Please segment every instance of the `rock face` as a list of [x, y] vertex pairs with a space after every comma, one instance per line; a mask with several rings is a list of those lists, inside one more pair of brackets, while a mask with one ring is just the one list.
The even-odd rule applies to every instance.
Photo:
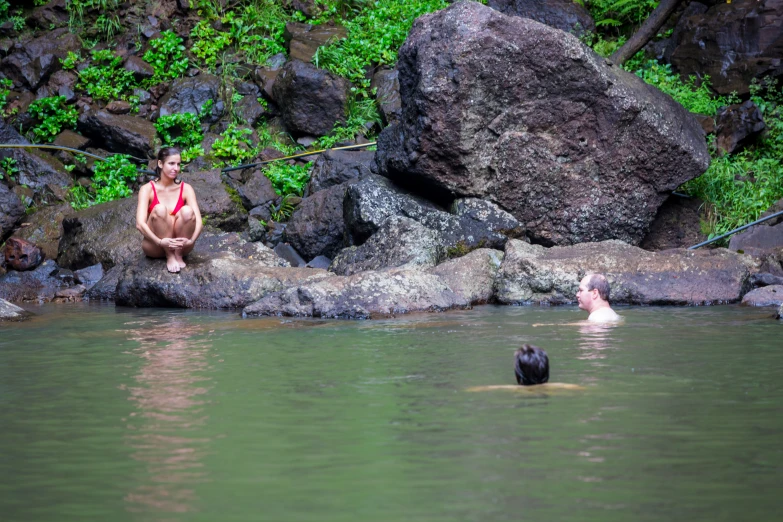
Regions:
[[736, 104], [720, 109], [716, 115], [715, 124], [716, 141], [718, 149], [724, 153], [733, 153], [759, 138], [766, 128], [761, 112], [750, 99], [740, 104]]
[[405, 192], [383, 177], [371, 175], [348, 187], [344, 204], [344, 215], [348, 231], [354, 244], [361, 244], [377, 231], [390, 216], [401, 216], [409, 218], [438, 233], [445, 248], [457, 250], [456, 254], [478, 247], [502, 248], [508, 237], [524, 237], [524, 228], [516, 218], [489, 202], [472, 199], [458, 200], [453, 206], [454, 214], [442, 211], [429, 202]]
[[136, 198], [128, 198], [98, 205], [77, 212], [62, 219], [63, 234], [60, 240], [58, 262], [60, 266], [71, 269], [78, 269], [100, 263], [106, 268], [125, 263], [137, 257], [141, 247], [141, 237], [135, 226], [135, 213], [137, 202]]
[[701, 208], [704, 202], [695, 198], [688, 198], [672, 195], [661, 206], [655, 219], [650, 226], [650, 230], [639, 246], [644, 249], [656, 251], [677, 248], [686, 248], [702, 242], [709, 238], [701, 232]]
[[755, 255], [761, 255], [772, 250], [783, 247], [783, 223], [772, 226], [767, 226], [763, 224], [758, 225], [734, 235], [730, 240], [729, 249], [735, 251], [741, 251], [748, 254]]
[[399, 52], [398, 69], [403, 106], [401, 123], [386, 128], [379, 137], [377, 159], [382, 174], [440, 192], [444, 196], [471, 196], [491, 200], [510, 212], [526, 226], [531, 239], [544, 244], [569, 244], [615, 238], [635, 244], [642, 239], [659, 206], [678, 185], [704, 172], [710, 162], [700, 125], [681, 105], [633, 75], [613, 67], [579, 42], [577, 38], [525, 18], [509, 17], [474, 2], [461, 2], [435, 14], [419, 17]]
[[65, 57], [68, 51], [76, 51], [80, 49], [81, 45], [77, 36], [71, 33], [64, 27], [51, 32], [47, 35], [27, 42], [0, 62], [0, 70], [6, 76], [12, 79], [16, 85], [22, 86], [34, 90], [40, 85], [53, 73], [60, 68], [59, 59]]
[[381, 69], [374, 74], [371, 83], [371, 87], [376, 89], [376, 98], [381, 116], [386, 124], [395, 123], [399, 121], [401, 113], [401, 102], [399, 90], [399, 75], [397, 69]]
[[219, 91], [221, 84], [220, 78], [210, 74], [201, 74], [191, 78], [181, 78], [173, 81], [168, 92], [160, 101], [160, 116], [164, 116], [179, 113], [185, 113], [200, 114], [205, 103], [210, 100], [214, 103], [210, 112], [203, 115], [203, 121], [210, 124], [217, 122], [224, 111], [224, 104], [219, 95]]
[[44, 256], [40, 248], [33, 244], [25, 240], [17, 238], [9, 238], [5, 245], [4, 252], [5, 263], [8, 268], [18, 271], [24, 271], [31, 270], [40, 265], [44, 258]]
[[58, 256], [59, 242], [62, 235], [62, 222], [65, 217], [73, 213], [73, 210], [70, 204], [65, 203], [46, 207], [25, 218], [25, 226], [20, 227], [13, 233], [12, 237], [26, 240], [39, 246], [47, 259], [56, 259]]
[[781, 36], [781, 21], [783, 17], [783, 2], [779, 0], [736, 0], [730, 3], [717, 2], [704, 13], [684, 18], [678, 25], [676, 45], [671, 57], [671, 63], [683, 77], [710, 75], [711, 86], [720, 94], [735, 92], [741, 95], [748, 93], [748, 86], [753, 78], [760, 79], [765, 76], [780, 77], [783, 73], [783, 40]]
[[340, 275], [350, 275], [369, 270], [376, 270], [389, 267], [413, 268], [418, 267], [433, 267], [445, 257], [443, 241], [438, 232], [428, 228], [413, 220], [402, 216], [391, 216], [383, 222], [375, 234], [361, 246], [355, 246], [344, 249], [334, 258], [329, 270]]
[[0, 322], [5, 321], [18, 321], [23, 320], [31, 315], [31, 314], [23, 309], [0, 298]]
[[291, 244], [305, 259], [310, 260], [320, 255], [332, 258], [346, 245], [346, 236], [345, 223], [343, 217], [343, 203], [347, 186], [342, 184], [317, 192], [310, 197], [304, 198], [291, 217], [285, 232], [286, 238]]
[[244, 308], [242, 316], [276, 315], [333, 318], [362, 319], [414, 312], [444, 311], [453, 308], [467, 308], [470, 302], [458, 297], [438, 276], [415, 270], [390, 270], [381, 272], [365, 272], [346, 277], [336, 276], [306, 284], [301, 284], [270, 295]]
[[22, 272], [10, 270], [4, 275], [0, 277], [0, 298], [13, 302], [44, 302], [53, 300], [58, 291], [69, 287], [71, 283], [51, 276], [53, 272], [57, 269], [57, 265], [51, 260], [46, 260], [34, 270]]
[[14, 229], [25, 213], [25, 208], [18, 196], [5, 185], [0, 182], [0, 241]]
[[240, 231], [246, 223], [247, 218], [245, 210], [238, 195], [229, 193], [228, 189], [222, 182], [219, 170], [193, 172], [186, 175], [185, 181], [193, 186], [201, 213], [209, 225], [227, 231]]
[[371, 151], [353, 151], [327, 150], [316, 159], [311, 170], [309, 182], [304, 195], [310, 195], [333, 186], [341, 184], [352, 179], [359, 179], [377, 172], [377, 167], [375, 163], [375, 153]]
[[749, 306], [759, 306], [763, 307], [768, 306], [773, 306], [778, 307], [783, 305], [783, 285], [773, 285], [755, 289], [747, 293], [742, 299], [742, 304]]
[[[0, 158], [11, 158], [15, 160], [18, 171], [16, 178], [18, 185], [24, 185], [32, 189], [37, 198], [57, 193], [63, 188], [69, 187], [72, 183], [71, 176], [65, 171], [62, 163], [49, 154], [36, 149], [0, 149]], [[31, 144], [28, 140], [21, 137], [12, 126], [0, 121], [0, 143], [11, 144]]]
[[115, 297], [117, 304], [129, 306], [164, 306], [219, 309], [228, 308], [241, 308], [269, 294], [303, 282], [326, 277], [328, 272], [316, 269], [286, 267], [286, 263], [261, 244], [238, 242], [230, 250], [222, 242], [224, 237], [236, 238], [235, 233], [216, 237], [213, 243], [197, 243], [197, 247], [188, 258], [188, 266], [177, 274], [167, 273], [164, 260], [152, 260], [140, 255], [122, 271], [118, 279]]
[[290, 22], [286, 24], [284, 35], [285, 40], [288, 46], [290, 59], [299, 60], [303, 62], [310, 62], [317, 51], [318, 47], [335, 42], [347, 36], [347, 31], [342, 27], [338, 25], [322, 24], [316, 25], [294, 22]]
[[546, 248], [513, 240], [506, 245], [506, 253], [497, 282], [499, 302], [507, 304], [535, 303], [558, 304], [574, 303], [579, 282], [584, 275], [591, 273], [603, 273], [611, 284], [610, 302], [615, 303], [662, 305], [705, 305], [738, 302], [749, 286], [748, 278], [755, 265], [751, 258], [722, 249], [710, 250], [671, 250], [660, 252], [648, 252], [615, 240], [564, 247]]
[[447, 261], [430, 270], [432, 274], [439, 276], [456, 295], [472, 304], [485, 304], [494, 300], [495, 282], [505, 254], [501, 251], [489, 249], [478, 249], [460, 258]]
[[596, 27], [594, 22], [588, 11], [582, 6], [569, 0], [489, 0], [486, 5], [507, 15], [532, 19], [549, 26], [568, 32], [579, 34], [586, 32], [594, 32]]
[[350, 84], [347, 80], [307, 63], [292, 59], [285, 65], [276, 78], [273, 89], [273, 98], [280, 108], [285, 126], [295, 135], [323, 136], [329, 133], [337, 122], [345, 122]]
[[141, 158], [152, 157], [153, 153], [156, 130], [152, 123], [144, 119], [135, 116], [112, 114], [106, 111], [86, 112], [79, 119], [78, 126], [81, 131], [103, 145], [111, 151], [128, 154]]

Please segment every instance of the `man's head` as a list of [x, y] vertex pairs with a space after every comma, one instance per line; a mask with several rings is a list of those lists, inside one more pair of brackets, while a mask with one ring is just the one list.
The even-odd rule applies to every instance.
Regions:
[[515, 373], [518, 384], [523, 386], [541, 384], [546, 383], [549, 378], [549, 361], [546, 352], [536, 346], [525, 344], [515, 352], [514, 356], [515, 362]]
[[576, 295], [579, 307], [581, 309], [591, 312], [597, 308], [604, 306], [608, 306], [608, 302], [610, 294], [610, 287], [608, 282], [604, 276], [600, 274], [589, 274], [583, 278], [580, 283], [578, 291]]

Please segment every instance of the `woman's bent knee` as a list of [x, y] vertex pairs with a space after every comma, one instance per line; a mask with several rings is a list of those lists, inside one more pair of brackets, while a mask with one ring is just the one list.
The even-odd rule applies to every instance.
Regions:
[[182, 220], [183, 222], [187, 222], [191, 221], [195, 218], [195, 214], [192, 208], [188, 205], [184, 205], [178, 212], [178, 219]]
[[167, 217], [167, 212], [165, 206], [161, 204], [159, 204], [154, 207], [150, 213], [150, 218], [155, 219], [159, 219], [166, 220], [168, 216]]

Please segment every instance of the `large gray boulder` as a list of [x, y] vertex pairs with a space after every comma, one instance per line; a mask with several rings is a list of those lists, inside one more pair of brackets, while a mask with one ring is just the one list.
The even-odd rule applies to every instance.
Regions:
[[0, 241], [13, 231], [21, 219], [25, 214], [25, 207], [17, 195], [5, 185], [0, 182]]
[[136, 198], [128, 198], [98, 205], [76, 212], [65, 217], [62, 222], [63, 230], [59, 245], [58, 265], [74, 270], [83, 268], [100, 263], [106, 268], [123, 264], [136, 257], [141, 250], [141, 236], [135, 227]]
[[140, 255], [126, 266], [118, 278], [115, 297], [116, 303], [120, 305], [145, 307], [150, 306], [220, 309], [243, 308], [267, 295], [295, 285], [329, 276], [326, 270], [288, 267], [286, 262], [260, 243], [246, 243], [237, 239], [236, 234], [225, 234], [228, 239], [236, 242], [233, 248], [227, 248], [222, 237], [218, 237], [214, 243], [197, 243], [197, 247], [186, 259], [188, 265], [177, 274], [168, 273], [163, 259], [153, 260]]
[[349, 275], [368, 270], [377, 270], [390, 267], [413, 268], [419, 267], [426, 268], [433, 267], [446, 256], [441, 236], [437, 231], [426, 227], [411, 219], [400, 216], [389, 216], [372, 237], [360, 246], [354, 246], [343, 249], [333, 260], [328, 270], [340, 275]]
[[396, 269], [378, 272], [368, 271], [345, 277], [335, 276], [291, 287], [283, 291], [270, 294], [243, 309], [243, 316], [265, 316], [274, 315], [309, 317], [363, 319], [415, 312], [429, 312], [468, 307], [470, 303], [453, 292], [438, 276], [417, 270]]
[[580, 280], [588, 273], [600, 273], [606, 276], [611, 286], [610, 302], [617, 303], [660, 305], [705, 305], [737, 302], [749, 288], [748, 278], [757, 265], [750, 257], [722, 249], [693, 251], [677, 249], [658, 252], [649, 252], [616, 240], [548, 248], [510, 239], [506, 246], [505, 257], [497, 280], [497, 297], [499, 302], [509, 304], [541, 303], [550, 304], [573, 304]]
[[155, 144], [156, 130], [153, 124], [147, 120], [136, 116], [112, 114], [106, 111], [98, 111], [96, 112], [86, 112], [79, 117], [78, 124], [79, 130], [107, 149], [113, 152], [127, 154], [143, 159], [153, 157]]
[[576, 37], [525, 18], [506, 16], [476, 2], [459, 2], [442, 11], [418, 18], [399, 53], [398, 69], [403, 106], [401, 123], [386, 128], [379, 137], [376, 157], [382, 174], [450, 196], [468, 196], [489, 199], [514, 215], [527, 227], [530, 238], [544, 244], [569, 244], [615, 238], [636, 244], [641, 240], [661, 203], [674, 188], [706, 171], [710, 159], [700, 125], [681, 105], [635, 76], [613, 66], [581, 43]]
[[[200, 74], [194, 77], [181, 78], [173, 81], [167, 94], [161, 98], [160, 103], [159, 116], [165, 116], [180, 113], [202, 114], [202, 121], [209, 124], [217, 122], [225, 110], [225, 105], [219, 95], [221, 80], [216, 76], [209, 74]], [[210, 112], [205, 112], [203, 108], [208, 101], [213, 104]]]
[[729, 243], [729, 249], [732, 250], [754, 255], [763, 255], [767, 253], [783, 247], [783, 222], [772, 226], [767, 226], [764, 222], [732, 236]]
[[295, 135], [323, 136], [331, 132], [335, 124], [345, 122], [350, 82], [334, 74], [298, 60], [291, 60], [285, 65], [276, 78], [273, 89], [273, 97], [280, 109], [283, 122], [287, 129]]
[[346, 236], [345, 223], [343, 217], [343, 204], [348, 184], [340, 184], [318, 192], [308, 197], [303, 199], [291, 217], [285, 230], [285, 235], [290, 244], [308, 261], [320, 255], [332, 258], [346, 245]]
[[387, 179], [376, 175], [369, 175], [348, 187], [344, 204], [344, 217], [353, 244], [360, 244], [374, 234], [389, 217], [400, 216], [409, 218], [438, 233], [450, 256], [461, 255], [474, 248], [481, 247], [502, 248], [508, 237], [521, 238], [525, 233], [524, 227], [516, 218], [493, 203], [470, 198], [455, 201], [452, 207], [452, 213], [445, 212], [426, 200], [405, 192]]
[[595, 32], [596, 26], [590, 14], [584, 6], [570, 0], [489, 0], [486, 5], [507, 15], [528, 18], [558, 29], [576, 34], [581, 34], [587, 32]]
[[449, 260], [433, 268], [429, 272], [440, 277], [457, 296], [473, 305], [478, 304], [484, 304], [494, 301], [495, 284], [504, 255], [501, 251], [490, 249], [477, 249], [460, 258]]
[[751, 81], [768, 76], [779, 77], [783, 74], [783, 39], [780, 34], [783, 21], [783, 3], [779, 0], [735, 0], [731, 2], [703, 2], [714, 5], [705, 10], [691, 11], [692, 16], [687, 16], [680, 20], [675, 36], [674, 49], [671, 55], [671, 64], [684, 77], [709, 75], [711, 85], [720, 95], [735, 92], [741, 95], [748, 93]]
[[375, 161], [375, 152], [368, 151], [327, 150], [316, 159], [310, 173], [310, 179], [305, 191], [305, 195], [310, 195], [317, 192], [353, 179], [359, 179], [377, 172], [377, 167]]

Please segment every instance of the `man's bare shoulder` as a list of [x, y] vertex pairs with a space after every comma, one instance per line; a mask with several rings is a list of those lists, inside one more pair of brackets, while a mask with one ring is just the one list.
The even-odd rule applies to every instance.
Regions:
[[543, 384], [529, 386], [513, 385], [498, 385], [478, 386], [467, 388], [466, 391], [473, 392], [479, 392], [500, 390], [504, 390], [524, 392], [536, 392], [556, 390], [575, 390], [579, 391], [587, 389], [585, 387], [573, 384], [565, 383], [547, 383]]
[[623, 320], [623, 318], [617, 314], [614, 310], [609, 307], [604, 307], [606, 308], [601, 308], [591, 313], [587, 320], [591, 322], [607, 323], [608, 322], [618, 322]]

